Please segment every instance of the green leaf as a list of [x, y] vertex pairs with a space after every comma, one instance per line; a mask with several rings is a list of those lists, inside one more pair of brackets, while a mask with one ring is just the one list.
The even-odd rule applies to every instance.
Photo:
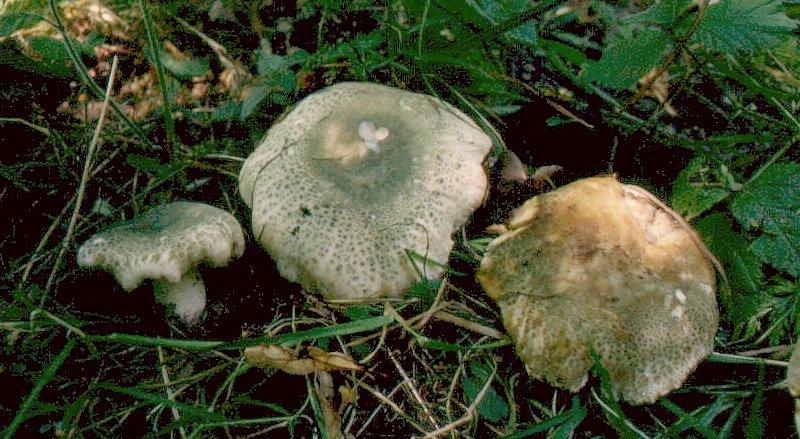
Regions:
[[41, 56], [42, 60], [36, 62], [37, 66], [47, 73], [65, 77], [72, 77], [74, 73], [69, 55], [62, 42], [50, 38], [38, 37], [30, 40], [31, 48]]
[[364, 55], [376, 50], [385, 40], [385, 36], [379, 31], [374, 31], [368, 34], [360, 34], [355, 37], [350, 44], [355, 49], [361, 54]]
[[505, 37], [513, 43], [517, 43], [532, 48], [537, 48], [537, 22], [531, 20], [504, 33]]
[[697, 28], [694, 36], [694, 40], [701, 42], [710, 50], [726, 53], [741, 51], [749, 51], [773, 47], [789, 36], [786, 34], [797, 27], [798, 21], [789, 18], [781, 9], [781, 1], [775, 0], [724, 0], [709, 5], [703, 19]]
[[[473, 359], [469, 364], [462, 381], [462, 386], [467, 396], [470, 400], [474, 400], [478, 395], [491, 377], [491, 370], [488, 365]], [[509, 408], [507, 404], [492, 385], [488, 390], [478, 408], [479, 414], [488, 421], [496, 423], [501, 421], [507, 417], [509, 413]]]
[[800, 164], [793, 163], [789, 164], [775, 164], [770, 167], [754, 181], [746, 185], [744, 189], [734, 200], [730, 208], [737, 220], [747, 229], [759, 229], [764, 233], [752, 243], [752, 250], [765, 262], [796, 277], [800, 274]]
[[12, 13], [7, 13], [0, 16], [0, 38], [4, 38], [21, 29], [29, 28], [42, 20], [42, 17], [28, 13], [22, 12], [10, 12]]
[[257, 66], [257, 71], [259, 76], [267, 76], [273, 73], [281, 71], [288, 68], [288, 64], [284, 57], [276, 54], [261, 54], [258, 59]]
[[466, 0], [467, 8], [459, 7], [455, 10], [467, 9], [461, 13], [468, 12], [472, 12], [485, 22], [483, 23], [473, 22], [482, 27], [495, 26], [515, 18], [519, 11], [525, 10], [528, 5], [528, 0]]
[[209, 62], [208, 58], [192, 58], [188, 60], [179, 60], [168, 53], [162, 50], [159, 58], [163, 67], [172, 73], [177, 77], [182, 78], [190, 78], [196, 76], [203, 76], [209, 68]]
[[663, 61], [672, 49], [672, 40], [669, 34], [658, 28], [652, 27], [643, 28], [631, 25], [611, 36], [607, 45], [604, 49], [600, 60], [589, 64], [586, 70], [586, 78], [607, 87], [618, 89], [623, 89], [633, 86], [643, 76]]
[[664, 27], [672, 27], [676, 21], [680, 18], [685, 11], [693, 5], [689, 0], [664, 0], [655, 2], [643, 12], [633, 14], [625, 20], [630, 23], [638, 23], [642, 25], [658, 25]]
[[253, 88], [242, 103], [240, 119], [243, 120], [250, 116], [255, 111], [265, 98], [270, 95], [270, 89], [266, 86], [262, 85]]
[[134, 154], [126, 155], [126, 160], [127, 164], [140, 171], [145, 171], [149, 172], [162, 170], [166, 165], [157, 160], [150, 157], [139, 155]]
[[732, 220], [721, 213], [714, 213], [699, 220], [694, 226], [710, 250], [724, 265], [729, 282], [728, 286], [722, 285], [723, 289], [720, 293], [720, 300], [725, 313], [726, 320], [737, 328], [741, 328], [749, 322], [752, 317], [758, 313], [765, 298], [761, 293], [765, 280], [762, 269], [762, 263], [756, 255], [750, 249], [750, 244], [746, 237], [734, 231]]
[[709, 164], [701, 157], [697, 157], [678, 175], [673, 185], [672, 195], [670, 201], [671, 207], [688, 220], [695, 218], [726, 198], [731, 193], [727, 188], [729, 179], [724, 175], [728, 169], [721, 170], [719, 165]]

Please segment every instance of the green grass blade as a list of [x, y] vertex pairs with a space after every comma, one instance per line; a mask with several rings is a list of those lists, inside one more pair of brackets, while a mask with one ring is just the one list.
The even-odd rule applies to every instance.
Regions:
[[54, 377], [56, 372], [66, 360], [71, 352], [75, 344], [75, 339], [70, 339], [58, 355], [52, 361], [48, 367], [44, 370], [25, 400], [24, 400], [12, 421], [3, 433], [3, 438], [11, 438], [19, 427], [27, 418], [28, 414], [36, 403], [38, 396], [42, 390]]
[[231, 342], [194, 340], [141, 336], [129, 334], [115, 334], [95, 336], [90, 334], [86, 339], [93, 342], [117, 343], [144, 346], [157, 346], [194, 351], [205, 351], [215, 349], [239, 349], [261, 343], [272, 344], [280, 344], [306, 341], [347, 335], [375, 330], [393, 322], [393, 317], [384, 315], [345, 323], [338, 325], [321, 327], [267, 338], [255, 338]]
[[160, 60], [160, 47], [158, 34], [153, 23], [147, 4], [147, 0], [139, 0], [143, 21], [145, 28], [147, 43], [154, 65], [157, 75], [163, 98], [163, 115], [168, 139], [170, 146], [177, 145], [178, 141], [175, 130], [167, 84], [163, 66]]

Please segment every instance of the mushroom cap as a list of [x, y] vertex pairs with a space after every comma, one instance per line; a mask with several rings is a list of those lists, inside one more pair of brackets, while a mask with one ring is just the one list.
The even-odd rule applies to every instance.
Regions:
[[712, 351], [718, 320], [714, 272], [707, 258], [709, 254], [697, 236], [680, 217], [642, 188], [621, 184], [611, 175], [581, 180], [529, 200], [514, 212], [509, 222], [509, 231], [495, 239], [488, 247], [477, 276], [485, 291], [498, 303], [506, 327], [531, 376], [574, 391], [584, 386], [593, 363], [591, 349], [597, 353], [616, 394], [633, 403], [651, 402], [680, 386], [700, 361]]
[[491, 146], [491, 141], [468, 116], [437, 98], [370, 83], [339, 83], [308, 96], [281, 121], [272, 127], [263, 141], [245, 162], [239, 176], [241, 196], [252, 209], [252, 228], [257, 239], [273, 258], [283, 276], [329, 298], [354, 299], [370, 297], [399, 296], [419, 277], [406, 250], [410, 250], [434, 262], [414, 261], [428, 279], [439, 278], [453, 245], [452, 234], [482, 202], [487, 192], [488, 180], [482, 163]]
[[185, 273], [202, 263], [217, 267], [224, 266], [232, 259], [243, 255], [244, 241], [242, 229], [235, 217], [226, 211], [206, 204], [193, 202], [172, 202], [147, 211], [135, 219], [117, 224], [93, 236], [80, 247], [77, 257], [78, 264], [83, 267], [97, 267], [112, 273], [124, 289], [132, 290], [146, 279], [176, 283], [182, 280]]
[[787, 384], [790, 394], [796, 398], [800, 396], [800, 342], [796, 341], [794, 347], [793, 351], [788, 364], [787, 371]]

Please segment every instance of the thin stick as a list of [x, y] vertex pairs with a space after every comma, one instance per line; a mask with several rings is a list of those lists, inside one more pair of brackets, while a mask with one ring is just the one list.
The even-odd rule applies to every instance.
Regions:
[[[34, 250], [22, 276], [20, 284], [23, 285], [26, 283], [35, 262], [40, 259], [40, 253], [44, 248], [57, 226], [61, 221], [62, 217], [66, 214], [69, 209], [69, 207], [75, 198], [74, 194], [52, 223], [41, 239], [35, 250]], [[29, 299], [31, 298], [32, 292], [29, 291]]]
[[[161, 374], [168, 400], [173, 403], [171, 406], [171, 410], [173, 415], [173, 419], [177, 422], [181, 420], [180, 412], [175, 404], [175, 395], [171, 387], [170, 379], [162, 347], [160, 345], [157, 349], [159, 361], [161, 365]], [[180, 425], [179, 430], [182, 438], [186, 438], [187, 436], [185, 428]]]
[[395, 367], [403, 378], [405, 384], [412, 394], [430, 422], [432, 427], [437, 429], [440, 428], [438, 423], [437, 423], [430, 410], [427, 403], [416, 388], [414, 381], [410, 378], [401, 365], [397, 360], [391, 350], [387, 350], [389, 357], [392, 361]]
[[487, 380], [481, 390], [467, 409], [464, 415], [459, 419], [443, 427], [428, 433], [424, 436], [426, 439], [431, 438], [435, 438], [447, 433], [473, 420], [479, 405], [483, 400], [490, 389], [497, 370], [495, 366], [491, 375]]
[[496, 339], [502, 339], [506, 336], [501, 332], [494, 328], [483, 325], [478, 323], [455, 315], [443, 310], [441, 310], [436, 312], [433, 316], [434, 319], [450, 323], [473, 332]]
[[89, 177], [91, 166], [91, 162], [96, 150], [97, 145], [110, 101], [116, 74], [118, 69], [118, 58], [115, 54], [112, 64], [107, 84], [104, 100], [95, 130], [88, 149], [85, 162], [82, 176], [76, 196], [74, 208], [66, 234], [62, 243], [62, 247], [57, 257], [41, 298], [40, 299], [40, 307], [43, 306], [45, 299], [48, 295], [65, 254], [68, 249], [73, 236]]
[[[371, 422], [372, 422], [379, 412], [383, 406], [379, 406], [375, 407], [359, 430], [355, 434], [356, 437], [361, 437], [363, 433], [368, 427]], [[397, 391], [401, 388], [402, 384], [398, 384], [395, 388], [390, 391], [386, 397], [387, 399], [391, 399]], [[357, 383], [354, 384], [357, 385]]]
[[415, 421], [414, 418], [407, 414], [406, 412], [390, 399], [385, 396], [379, 391], [364, 383], [359, 381], [358, 385], [366, 390], [383, 403], [387, 405], [413, 427], [420, 432], [424, 434], [427, 431]]

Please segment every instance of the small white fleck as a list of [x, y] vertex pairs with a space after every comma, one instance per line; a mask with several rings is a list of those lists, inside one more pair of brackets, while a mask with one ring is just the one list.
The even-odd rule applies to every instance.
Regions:
[[357, 130], [359, 135], [369, 149], [376, 152], [380, 150], [378, 143], [379, 142], [386, 139], [390, 133], [387, 127], [377, 127], [371, 120], [364, 120], [358, 123]]
[[675, 295], [679, 302], [681, 303], [685, 303], [687, 298], [686, 297], [685, 293], [680, 289], [676, 289], [675, 291]]
[[679, 305], [674, 308], [673, 309], [671, 313], [672, 316], [679, 319], [683, 318], [685, 314], [685, 309], [684, 307]]
[[701, 282], [700, 287], [704, 293], [711, 295], [712, 293], [713, 295], [713, 288], [709, 285]]

